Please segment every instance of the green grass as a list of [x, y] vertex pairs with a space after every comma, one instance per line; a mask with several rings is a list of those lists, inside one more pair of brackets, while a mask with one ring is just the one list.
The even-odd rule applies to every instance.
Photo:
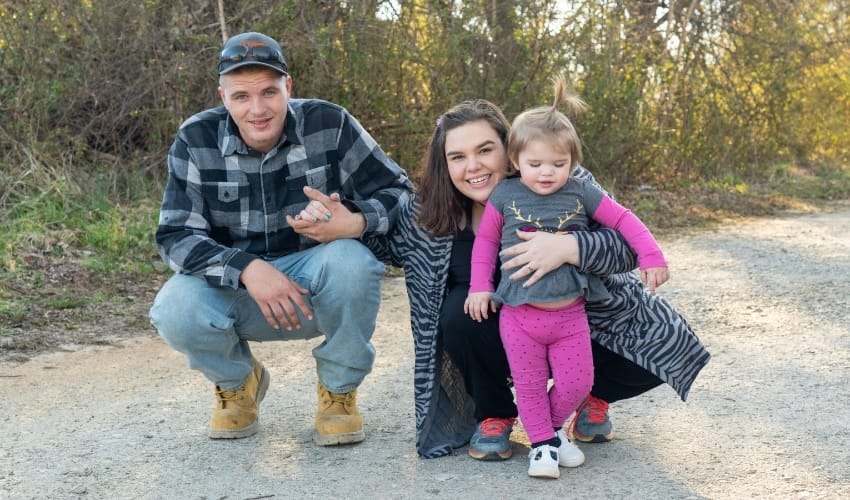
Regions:
[[125, 301], [138, 294], [132, 287], [147, 286], [163, 274], [165, 266], [160, 263], [153, 237], [157, 221], [161, 187], [134, 180], [132, 190], [107, 173], [115, 166], [100, 166], [101, 173], [89, 173], [84, 180], [73, 179], [58, 167], [48, 168], [34, 161], [26, 171], [3, 166], [0, 175], [0, 200], [0, 279], [5, 285], [0, 292], [0, 335], [7, 336], [24, 329], [54, 326], [67, 329], [67, 318], [95, 318], [99, 305]]
[[9, 324], [13, 324], [20, 323], [25, 318], [29, 311], [29, 308], [20, 300], [0, 298], [0, 323]]
[[0, 234], [4, 235], [0, 255], [0, 269], [11, 272], [31, 266], [31, 262], [46, 258], [76, 258], [90, 268], [103, 272], [129, 271], [154, 272], [150, 260], [156, 257], [153, 235], [157, 221], [158, 205], [152, 192], [150, 197], [122, 202], [111, 202], [106, 191], [95, 186], [91, 192], [71, 192], [67, 189], [51, 189], [17, 201], [0, 221]]
[[48, 298], [44, 300], [44, 305], [52, 308], [58, 310], [76, 309], [85, 305], [90, 301], [85, 297], [78, 295], [80, 294], [66, 292], [57, 297]]

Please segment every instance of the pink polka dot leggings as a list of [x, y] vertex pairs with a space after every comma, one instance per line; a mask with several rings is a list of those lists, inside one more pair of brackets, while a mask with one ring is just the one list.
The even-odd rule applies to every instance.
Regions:
[[[565, 307], [560, 309], [543, 309], [529, 305], [512, 306], [503, 305], [500, 315], [500, 334], [509, 364], [516, 392], [517, 405], [520, 418], [532, 444], [554, 438], [554, 429], [561, 427], [589, 393], [593, 383], [593, 364], [589, 330], [584, 300], [580, 299]], [[554, 383], [551, 390], [547, 390], [550, 373]]]

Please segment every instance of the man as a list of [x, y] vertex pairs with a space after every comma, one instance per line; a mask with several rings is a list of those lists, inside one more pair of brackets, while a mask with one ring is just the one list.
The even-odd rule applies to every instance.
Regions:
[[385, 268], [357, 238], [385, 234], [396, 222], [399, 204], [405, 202], [413, 187], [402, 169], [385, 155], [373, 139], [345, 109], [322, 100], [291, 98], [292, 82], [280, 44], [266, 35], [250, 32], [234, 36], [225, 43], [218, 60], [219, 94], [224, 105], [195, 115], [182, 124], [168, 156], [168, 176], [156, 237], [160, 255], [176, 273], [160, 290], [151, 309], [151, 321], [168, 344], [186, 356], [190, 367], [201, 371], [215, 386], [216, 406], [210, 419], [210, 438], [244, 438], [257, 432], [258, 408], [269, 385], [269, 371], [252, 356], [248, 342], [324, 336], [324, 341], [313, 350], [317, 368], [319, 406], [316, 418], [316, 443], [325, 446], [363, 441], [362, 419], [356, 406], [356, 389], [372, 368], [375, 353], [371, 341], [380, 300], [380, 283]]

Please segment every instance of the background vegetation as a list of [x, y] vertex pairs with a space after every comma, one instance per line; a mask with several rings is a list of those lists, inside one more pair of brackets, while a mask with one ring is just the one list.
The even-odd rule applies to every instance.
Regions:
[[0, 240], [0, 292], [0, 333], [35, 320], [33, 304], [70, 309], [108, 299], [67, 288], [76, 276], [95, 288], [107, 286], [103, 279], [137, 280], [162, 271], [151, 239], [164, 180], [166, 152], [180, 122], [200, 110], [217, 104], [215, 62], [224, 37], [247, 30], [262, 31], [282, 41], [294, 80], [295, 96], [324, 98], [347, 106], [401, 165], [415, 175], [424, 145], [439, 114], [461, 99], [480, 96], [501, 104], [510, 118], [526, 107], [550, 102], [550, 75], [566, 70], [591, 109], [577, 121], [585, 143], [586, 163], [609, 188], [659, 230], [743, 212], [758, 213], [806, 200], [850, 197], [847, 160], [850, 155], [850, 56], [849, 1], [735, 0], [385, 0], [322, 1], [270, 0], [33, 0], [0, 2]]

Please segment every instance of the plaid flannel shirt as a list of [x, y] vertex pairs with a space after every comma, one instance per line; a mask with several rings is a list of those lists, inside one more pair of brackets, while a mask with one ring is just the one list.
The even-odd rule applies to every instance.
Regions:
[[319, 243], [298, 234], [286, 223], [285, 215], [296, 216], [310, 202], [301, 189], [308, 185], [326, 194], [338, 192], [349, 210], [362, 213], [367, 224], [363, 236], [384, 235], [397, 221], [400, 205], [407, 202], [413, 187], [404, 171], [388, 157], [354, 117], [341, 107], [325, 101], [310, 99], [290, 99], [281, 140], [275, 148], [265, 154], [252, 150], [242, 141], [237, 128], [224, 107], [207, 110], [192, 117], [182, 124], [168, 155], [168, 175], [156, 236], [158, 250], [164, 261], [176, 272], [202, 276], [214, 286], [238, 288], [241, 271], [256, 257], [271, 259], [313, 246]]

